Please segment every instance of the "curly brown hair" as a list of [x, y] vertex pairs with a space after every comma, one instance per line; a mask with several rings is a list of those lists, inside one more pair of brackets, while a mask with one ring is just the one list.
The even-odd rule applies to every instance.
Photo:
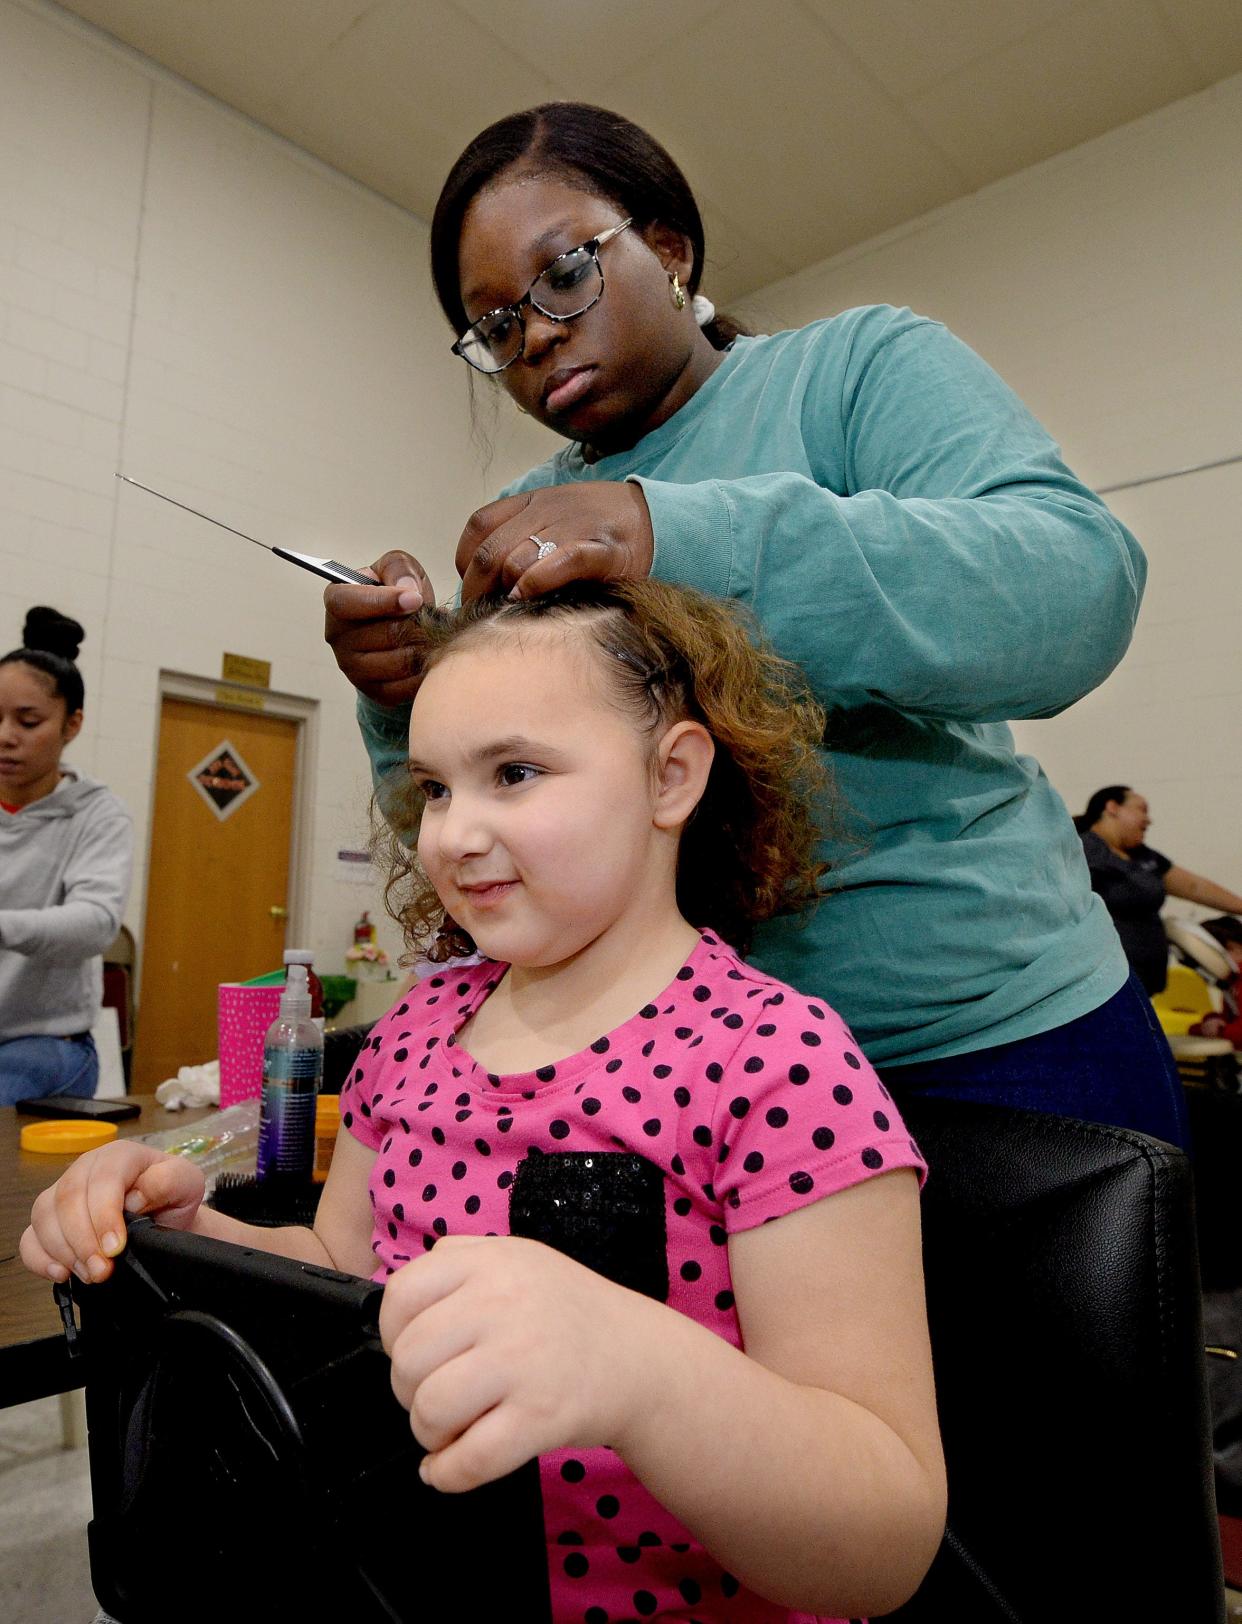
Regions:
[[[765, 647], [756, 629], [733, 605], [685, 588], [649, 581], [580, 584], [531, 600], [485, 598], [456, 609], [426, 609], [410, 621], [409, 635], [423, 672], [474, 641], [559, 622], [590, 639], [602, 658], [611, 698], [655, 743], [668, 727], [686, 718], [703, 724], [717, 747], [704, 795], [681, 834], [676, 881], [678, 909], [695, 926], [711, 928], [741, 952], [748, 950], [754, 925], [774, 915], [809, 908], [821, 897], [827, 865], [817, 857], [822, 815], [827, 811], [828, 774], [818, 750], [826, 721], [797, 668]], [[415, 855], [423, 795], [402, 768], [380, 787], [374, 802], [372, 850], [387, 872], [385, 899], [388, 912], [403, 928], [408, 948], [436, 962], [475, 952], [475, 942], [446, 911]]]

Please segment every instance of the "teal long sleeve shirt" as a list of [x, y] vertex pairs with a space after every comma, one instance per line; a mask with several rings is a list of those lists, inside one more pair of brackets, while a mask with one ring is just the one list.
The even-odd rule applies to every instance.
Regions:
[[[1016, 753], [1007, 721], [1054, 715], [1100, 683], [1126, 651], [1141, 597], [1146, 563], [1134, 537], [1065, 466], [1054, 443], [992, 369], [942, 326], [906, 311], [876, 305], [773, 336], [738, 339], [705, 384], [675, 415], [629, 450], [588, 465], [573, 445], [513, 483], [505, 494], [580, 480], [636, 480], [649, 505], [655, 540], [653, 576], [745, 603], [779, 653], [799, 664], [829, 718], [825, 741], [834, 790], [823, 820], [831, 893], [809, 916], [772, 920], [757, 932], [752, 958], [764, 969], [835, 1006], [875, 1064], [891, 1066], [951, 1056], [1045, 1032], [1099, 1006], [1125, 982], [1127, 968], [1107, 912], [1091, 891], [1080, 844], [1063, 804], [1033, 759]], [[377, 778], [403, 755], [408, 714], [359, 700], [360, 721]]]

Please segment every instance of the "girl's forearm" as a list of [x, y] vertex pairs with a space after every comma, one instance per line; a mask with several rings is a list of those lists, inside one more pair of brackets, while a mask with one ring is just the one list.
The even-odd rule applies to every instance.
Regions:
[[645, 1305], [673, 1322], [651, 1327], [662, 1356], [649, 1362], [650, 1390], [615, 1447], [651, 1493], [698, 1538], [725, 1568], [761, 1596], [785, 1606], [841, 1617], [888, 1613], [914, 1593], [938, 1546], [944, 1523], [944, 1485], [939, 1463], [926, 1467], [893, 1429], [867, 1409], [833, 1392], [787, 1381], [679, 1313], [654, 1303]]
[[199, 1207], [191, 1228], [196, 1234], [295, 1260], [332, 1268], [338, 1268], [324, 1242], [313, 1229], [302, 1227], [265, 1227], [247, 1224], [203, 1205]]

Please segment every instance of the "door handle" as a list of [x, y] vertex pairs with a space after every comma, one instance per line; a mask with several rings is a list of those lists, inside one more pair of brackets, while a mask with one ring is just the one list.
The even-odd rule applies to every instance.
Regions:
[[269, 915], [274, 919], [287, 919], [287, 910], [284, 906], [274, 905], [269, 908]]

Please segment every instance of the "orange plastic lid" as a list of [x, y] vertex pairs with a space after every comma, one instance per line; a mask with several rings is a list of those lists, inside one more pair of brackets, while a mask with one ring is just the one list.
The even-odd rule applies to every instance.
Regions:
[[118, 1130], [115, 1122], [93, 1121], [77, 1119], [53, 1119], [33, 1123], [23, 1127], [20, 1133], [20, 1143], [23, 1150], [42, 1154], [73, 1155], [102, 1145], [117, 1136]]

